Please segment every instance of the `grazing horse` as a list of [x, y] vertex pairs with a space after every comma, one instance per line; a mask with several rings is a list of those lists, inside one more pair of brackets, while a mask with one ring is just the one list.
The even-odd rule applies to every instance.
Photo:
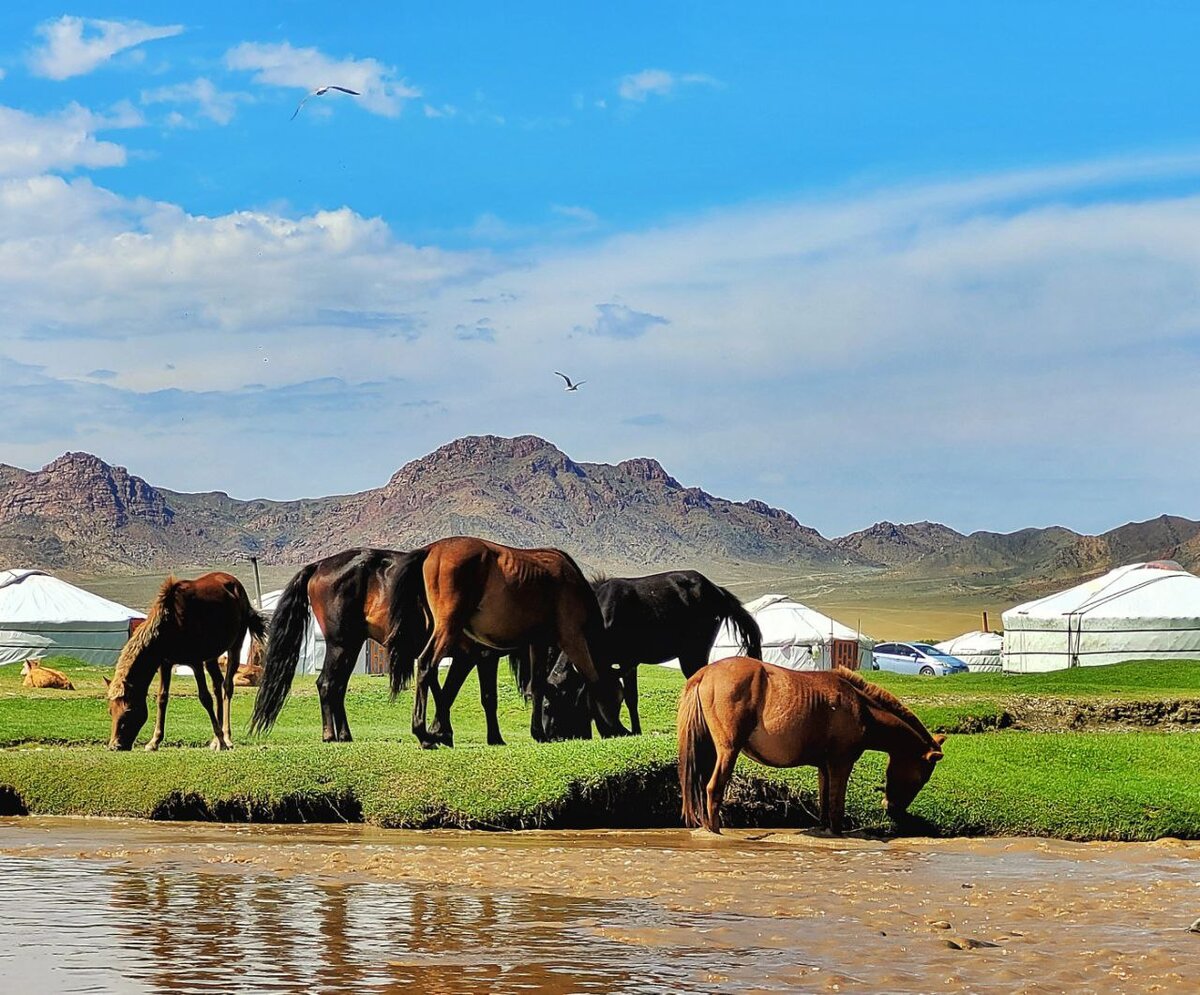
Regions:
[[[232, 749], [230, 706], [242, 644], [248, 631], [253, 641], [261, 643], [266, 634], [263, 619], [253, 608], [241, 583], [229, 573], [212, 572], [190, 581], [168, 577], [142, 623], [122, 649], [112, 681], [105, 678], [109, 711], [112, 721], [109, 749], [130, 750], [147, 717], [146, 698], [154, 672], [159, 673], [156, 725], [146, 750], [156, 750], [162, 741], [173, 664], [189, 665], [195, 675], [200, 701], [210, 717], [214, 734], [210, 749]], [[223, 675], [218, 661], [223, 652], [228, 654], [229, 663]], [[213, 696], [207, 688], [205, 669], [213, 683]]]
[[546, 548], [519, 549], [468, 536], [438, 540], [422, 550], [426, 601], [432, 620], [432, 633], [417, 661], [416, 709], [423, 719], [425, 687], [434, 693], [438, 725], [449, 734], [449, 711], [439, 692], [436, 676], [436, 665], [466, 638], [500, 652], [523, 650], [528, 654], [530, 685], [535, 698], [541, 693], [547, 670], [548, 646], [557, 645], [588, 684], [594, 717], [601, 736], [628, 735], [619, 718], [619, 689], [602, 650], [603, 618], [594, 592], [575, 561], [562, 550]]
[[[303, 566], [286, 585], [273, 616], [264, 669], [251, 721], [251, 732], [266, 732], [273, 726], [289, 692], [303, 645], [310, 608], [325, 638], [325, 658], [317, 684], [323, 723], [322, 738], [325, 742], [349, 742], [352, 738], [345, 709], [346, 688], [363, 644], [370, 637], [387, 648], [392, 697], [411, 683], [415, 659], [429, 638], [422, 571], [425, 553], [362, 548], [344, 551]], [[479, 668], [481, 696], [488, 722], [488, 744], [504, 745], [496, 718], [496, 671], [499, 655], [472, 645], [463, 645], [455, 654], [446, 685], [455, 694], [472, 667]], [[423, 746], [435, 746], [442, 739], [440, 729], [426, 730], [422, 708], [419, 723], [414, 713], [413, 731]]]
[[895, 819], [904, 815], [942, 757], [943, 735], [931, 736], [919, 719], [891, 693], [844, 668], [823, 672], [797, 672], [743, 657], [731, 657], [702, 668], [685, 686], [678, 712], [679, 772], [685, 825], [701, 825], [713, 833], [720, 833], [720, 805], [738, 754], [743, 751], [757, 762], [773, 767], [817, 766], [819, 773], [820, 821], [836, 835], [842, 832], [846, 789], [852, 766], [866, 749], [888, 752], [884, 806]]
[[[592, 581], [604, 620], [603, 649], [606, 661], [620, 671], [623, 698], [629, 710], [633, 733], [641, 734], [638, 706], [637, 667], [641, 664], [659, 664], [678, 657], [683, 675], [690, 678], [708, 662], [710, 651], [722, 625], [728, 622], [740, 635], [744, 656], [761, 657], [761, 634], [758, 624], [734, 595], [695, 570], [680, 570], [633, 578], [598, 578]], [[537, 741], [585, 737], [589, 724], [581, 682], [557, 663], [547, 682], [545, 697], [534, 699], [531, 733]]]
[[41, 666], [38, 660], [28, 660], [23, 663], [21, 672], [23, 686], [30, 688], [45, 688], [69, 690], [75, 690], [74, 686], [65, 674], [57, 670]]

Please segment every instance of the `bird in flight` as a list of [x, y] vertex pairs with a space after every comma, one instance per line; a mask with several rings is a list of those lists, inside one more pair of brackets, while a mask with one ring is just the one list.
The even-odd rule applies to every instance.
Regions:
[[564, 390], [569, 391], [575, 391], [587, 381], [580, 381], [576, 383], [573, 383], [570, 378], [561, 372], [555, 371], [556, 375], [562, 377], [566, 384]]
[[351, 95], [357, 96], [361, 93], [345, 87], [334, 85], [326, 85], [315, 89], [308, 93], [300, 102], [293, 114], [290, 120], [294, 120], [308, 99], [314, 96], [320, 96], [325, 94], [330, 90], [334, 90]]

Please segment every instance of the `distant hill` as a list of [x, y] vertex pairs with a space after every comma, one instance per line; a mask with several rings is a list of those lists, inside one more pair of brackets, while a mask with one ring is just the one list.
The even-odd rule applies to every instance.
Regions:
[[625, 570], [700, 564], [754, 562], [839, 568], [861, 562], [783, 511], [757, 501], [732, 502], [679, 483], [654, 459], [633, 459], [614, 465], [575, 462], [547, 441], [530, 435], [511, 439], [487, 436], [462, 438], [400, 468], [384, 486], [356, 494], [297, 501], [239, 501], [221, 492], [186, 494], [158, 488], [87, 453], [67, 453], [36, 473], [0, 466], [0, 556], [9, 563], [93, 571], [169, 568], [175, 564], [225, 561], [232, 553], [254, 553], [268, 563], [301, 563], [352, 545], [416, 546], [449, 534], [480, 534], [513, 545], [557, 545], [593, 565]]
[[555, 545], [567, 550], [588, 565], [629, 574], [685, 566], [753, 577], [757, 569], [889, 579], [943, 580], [955, 586], [1031, 593], [1136, 560], [1175, 558], [1189, 568], [1200, 567], [1200, 522], [1169, 516], [1126, 525], [1094, 537], [1059, 527], [964, 534], [938, 523], [880, 524], [830, 541], [786, 512], [758, 501], [734, 502], [682, 484], [651, 458], [630, 459], [615, 465], [577, 462], [543, 438], [478, 436], [459, 439], [399, 468], [383, 486], [354, 494], [293, 501], [237, 500], [222, 492], [182, 493], [159, 488], [88, 453], [67, 453], [35, 472], [0, 464], [0, 566], [39, 566], [81, 574], [149, 572], [210, 563], [228, 563], [239, 554], [256, 554], [265, 564], [296, 565], [356, 544], [410, 548], [450, 534], [478, 534], [512, 545]]

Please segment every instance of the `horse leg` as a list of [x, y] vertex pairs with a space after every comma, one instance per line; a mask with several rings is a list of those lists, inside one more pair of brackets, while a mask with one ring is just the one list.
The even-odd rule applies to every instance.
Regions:
[[624, 699], [629, 712], [632, 732], [635, 736], [642, 733], [638, 708], [638, 668], [635, 664], [622, 670], [620, 675], [623, 688]]
[[197, 683], [198, 696], [202, 705], [208, 714], [212, 725], [214, 736], [209, 745], [210, 749], [219, 750], [224, 748], [219, 721], [214, 711], [213, 700], [206, 682], [205, 669], [211, 664], [212, 668], [217, 668], [217, 662], [215, 659], [204, 664], [193, 664], [193, 669]]
[[835, 763], [829, 763], [827, 776], [828, 786], [828, 827], [831, 833], [838, 836], [842, 835], [845, 807], [845, 801], [848, 782], [853, 764]]
[[707, 814], [705, 828], [718, 835], [721, 829], [720, 808], [726, 788], [734, 769], [738, 753], [737, 749], [726, 749], [715, 743], [717, 751], [717, 757], [714, 769], [706, 788]]
[[468, 675], [482, 657], [474, 647], [464, 647], [461, 651], [457, 651], [452, 659], [441, 691], [445, 710], [445, 715], [438, 711], [428, 729], [428, 736], [449, 747], [453, 747], [453, 733], [449, 713]]
[[206, 661], [205, 667], [212, 684], [212, 691], [215, 702], [215, 714], [218, 726], [217, 736], [219, 743], [218, 749], [230, 749], [232, 745], [225, 737], [225, 721], [226, 702], [224, 694], [223, 682], [224, 678], [218, 661]]
[[830, 817], [829, 796], [829, 786], [830, 778], [828, 769], [826, 765], [819, 765], [818, 770], [819, 801], [818, 818], [818, 827], [828, 827]]
[[527, 690], [532, 703], [530, 730], [531, 736], [535, 742], [546, 742], [546, 737], [543, 722], [543, 713], [545, 705], [545, 691], [547, 674], [551, 652], [549, 648], [529, 644], [526, 650], [529, 671]]
[[234, 744], [231, 729], [231, 709], [235, 677], [240, 665], [240, 653], [242, 641], [244, 637], [244, 632], [227, 651], [227, 658], [226, 667], [223, 679], [224, 703], [224, 709], [222, 715], [222, 730], [225, 748], [232, 748]]
[[491, 746], [505, 746], [499, 727], [497, 714], [498, 698], [498, 682], [499, 654], [491, 651], [481, 654], [476, 666], [479, 683], [481, 705], [484, 711], [487, 725], [487, 743]]
[[689, 679], [708, 663], [709, 646], [705, 646], [696, 651], [681, 653], [679, 657], [681, 671], [685, 679]]
[[168, 662], [163, 662], [159, 669], [159, 677], [160, 683], [157, 698], [157, 710], [155, 727], [151, 739], [145, 747], [147, 751], [154, 751], [158, 749], [164, 737], [165, 723], [165, 717], [169, 695], [169, 691], [172, 674], [172, 665]]
[[416, 663], [416, 687], [414, 697], [413, 732], [423, 749], [436, 749], [440, 741], [426, 729], [427, 694], [434, 698], [435, 717], [443, 727], [449, 727], [449, 719], [444, 714], [443, 698], [437, 675], [439, 662], [452, 652], [460, 640], [444, 625], [435, 625], [434, 631]]
[[348, 742], [352, 740], [345, 712], [345, 697], [349, 680], [362, 645], [362, 639], [341, 643], [327, 639], [325, 657], [321, 673], [316, 680], [323, 718], [322, 741], [327, 742]]

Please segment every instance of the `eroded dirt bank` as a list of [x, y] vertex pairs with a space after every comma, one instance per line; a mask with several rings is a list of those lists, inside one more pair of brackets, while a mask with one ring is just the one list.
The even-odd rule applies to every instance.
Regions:
[[[1200, 844], [1166, 840], [1153, 844], [1078, 844], [1041, 840], [833, 840], [806, 834], [737, 832], [720, 841], [681, 831], [488, 834], [386, 832], [363, 827], [250, 827], [63, 819], [0, 820], [0, 855], [6, 887], [0, 895], [0, 927], [20, 940], [0, 954], [0, 974], [36, 986], [70, 978], [141, 991], [258, 990], [398, 990], [410, 984], [425, 992], [592, 991], [937, 991], [941, 992], [1182, 991], [1200, 974], [1200, 937], [1185, 928], [1200, 914]], [[54, 929], [18, 929], [30, 920]]]

